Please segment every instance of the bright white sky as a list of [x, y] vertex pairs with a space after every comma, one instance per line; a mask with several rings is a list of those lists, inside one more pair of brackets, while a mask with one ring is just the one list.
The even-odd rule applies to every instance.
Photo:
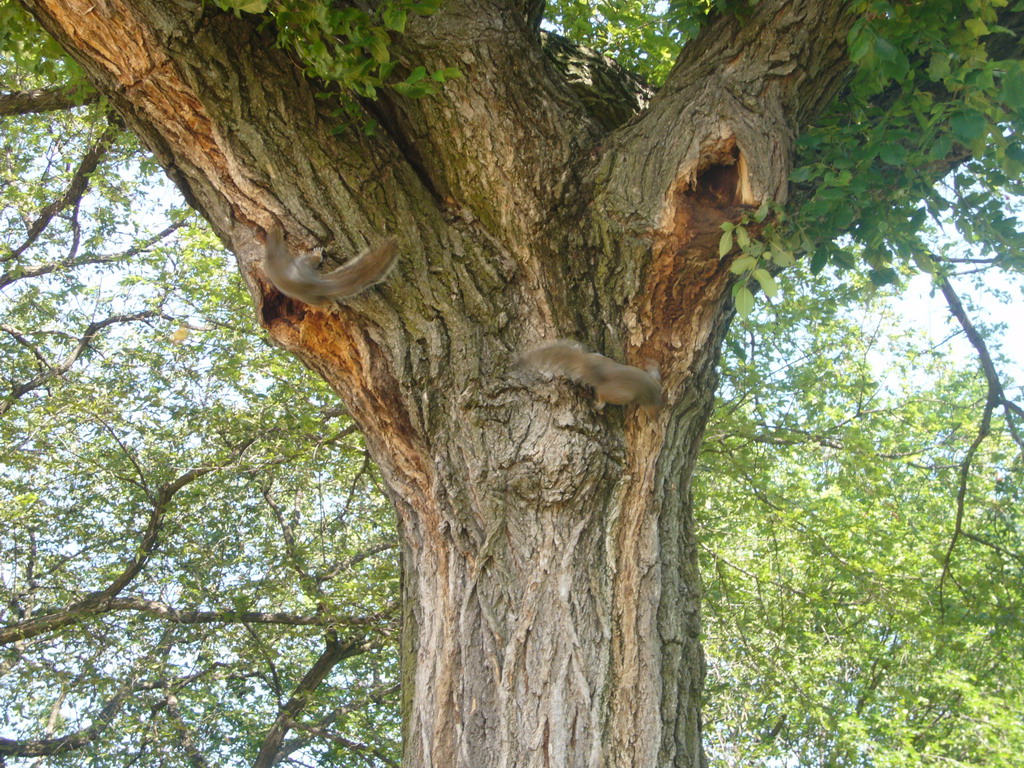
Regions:
[[[950, 281], [960, 297], [972, 322], [982, 333], [999, 325], [1005, 326], [985, 334], [989, 350], [1003, 379], [1007, 397], [1024, 404], [1022, 393], [1024, 385], [1024, 277], [994, 268], [984, 281], [987, 286], [1010, 294], [1014, 299], [1009, 303], [1004, 303], [976, 288], [969, 280], [961, 278]], [[933, 292], [929, 275], [920, 275], [912, 280], [896, 304], [909, 325], [918, 325], [934, 344], [940, 344], [961, 327], [952, 317], [944, 298], [937, 290]], [[960, 332], [956, 337], [946, 343], [958, 355], [969, 361], [977, 361], [977, 353]], [[1000, 351], [1008, 359], [1004, 364], [998, 360]]]

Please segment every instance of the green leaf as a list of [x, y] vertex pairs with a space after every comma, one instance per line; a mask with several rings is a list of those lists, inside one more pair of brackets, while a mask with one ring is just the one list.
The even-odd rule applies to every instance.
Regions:
[[988, 122], [984, 114], [974, 109], [967, 108], [954, 113], [950, 120], [951, 127], [956, 138], [963, 143], [969, 144], [982, 137], [986, 133]]
[[1008, 158], [1016, 162], [1024, 164], [1024, 148], [1019, 142], [1010, 142], [1006, 147], [1005, 151]]
[[751, 291], [745, 286], [741, 286], [735, 296], [735, 305], [737, 310], [742, 317], [748, 317], [754, 305], [754, 297]]
[[978, 89], [990, 92], [995, 89], [995, 73], [993, 67], [990, 65], [978, 70], [969, 71], [964, 78], [964, 84], [974, 89]]
[[406, 6], [406, 8], [420, 15], [427, 16], [431, 15], [437, 11], [440, 5], [441, 0], [426, 0], [422, 2], [412, 3]]
[[423, 96], [428, 95], [433, 92], [429, 84], [410, 84], [406, 82], [399, 82], [391, 86], [395, 91], [404, 96], [410, 98], [419, 98]]
[[773, 276], [766, 269], [757, 269], [753, 271], [753, 276], [758, 282], [766, 295], [773, 298], [778, 295], [778, 286]]
[[720, 238], [719, 249], [719, 257], [722, 258], [726, 256], [733, 248], [733, 230], [726, 230]]
[[737, 242], [741, 248], [746, 249], [750, 244], [750, 237], [746, 228], [742, 226], [737, 226], [735, 231], [736, 233]]
[[836, 228], [840, 230], [846, 230], [853, 222], [858, 212], [853, 204], [839, 207], [834, 213], [833, 222]]
[[263, 13], [266, 9], [268, 5], [268, 0], [222, 0], [222, 7], [224, 7], [247, 13], [256, 14]]
[[876, 39], [875, 33], [868, 26], [861, 26], [858, 28], [856, 24], [852, 27], [848, 37], [848, 44], [850, 60], [855, 63], [859, 62], [873, 50]]
[[897, 166], [901, 166], [905, 164], [908, 154], [908, 150], [899, 144], [891, 143], [883, 146], [879, 152], [879, 156], [882, 160], [890, 165]]
[[451, 72], [454, 69], [457, 74], [455, 76], [461, 73], [455, 68], [442, 68], [431, 73], [430, 77], [434, 82], [443, 83], [452, 77]]
[[895, 45], [887, 39], [880, 36], [876, 36], [874, 46], [876, 52], [881, 60], [886, 61], [893, 61], [897, 60], [901, 53]]
[[936, 139], [935, 143], [929, 148], [928, 155], [930, 159], [941, 159], [947, 157], [952, 150], [952, 138], [947, 135], [943, 135]]
[[950, 74], [950, 53], [936, 51], [932, 53], [928, 69], [929, 77], [934, 81], [938, 82]]
[[887, 285], [895, 285], [899, 282], [897, 272], [891, 268], [874, 269], [869, 272], [869, 277], [874, 285], [881, 287]]
[[375, 30], [375, 34], [370, 42], [368, 47], [374, 60], [379, 63], [387, 63], [390, 59], [390, 54], [388, 49], [389, 41], [386, 34]]
[[811, 166], [806, 165], [794, 169], [790, 175], [790, 180], [796, 183], [802, 182], [808, 180], [811, 176], [813, 170]]
[[792, 252], [787, 250], [772, 250], [772, 261], [780, 267], [790, 267], [796, 264], [796, 260]]
[[403, 33], [405, 28], [408, 12], [403, 8], [392, 6], [387, 6], [382, 13], [382, 18], [384, 23], [387, 28], [399, 33]]
[[737, 275], [750, 270], [758, 263], [757, 259], [751, 256], [740, 256], [730, 267], [730, 272]]
[[1005, 104], [1014, 109], [1024, 109], [1024, 69], [1019, 62], [1012, 62], [1002, 78], [1000, 96]]
[[811, 272], [813, 275], [817, 275], [829, 261], [830, 254], [823, 248], [820, 248], [813, 251], [810, 264]]
[[982, 37], [990, 33], [988, 27], [982, 19], [975, 18], [965, 20], [964, 25], [975, 37]]
[[885, 76], [897, 81], [901, 81], [905, 79], [910, 69], [910, 62], [907, 56], [901, 51], [894, 49], [893, 55], [882, 60], [880, 69]]
[[770, 208], [769, 201], [765, 199], [754, 214], [754, 220], [759, 223], [763, 222], [769, 213]]
[[918, 269], [927, 274], [933, 274], [935, 271], [935, 262], [927, 255], [915, 253], [912, 258]]

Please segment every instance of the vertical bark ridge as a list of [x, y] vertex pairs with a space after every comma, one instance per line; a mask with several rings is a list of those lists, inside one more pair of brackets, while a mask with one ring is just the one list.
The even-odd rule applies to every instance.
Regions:
[[691, 369], [695, 373], [686, 383], [665, 436], [665, 443], [672, 448], [661, 453], [656, 473], [654, 496], [656, 500], [660, 543], [661, 599], [658, 606], [657, 629], [658, 635], [661, 735], [656, 765], [705, 767], [707, 758], [702, 751], [700, 701], [706, 671], [700, 636], [701, 589], [697, 558], [697, 543], [691, 483], [704, 431], [712, 410], [717, 382], [717, 358], [733, 313], [732, 304], [720, 303], [710, 321], [710, 332], [699, 345]]
[[613, 686], [610, 713], [612, 724], [606, 745], [612, 765], [653, 765], [659, 739], [658, 709], [648, 703], [659, 699], [657, 657], [657, 606], [662, 594], [657, 564], [659, 560], [659, 541], [653, 494], [656, 462], [662, 448], [665, 414], [656, 420], [637, 411], [626, 428], [629, 448], [621, 499], [617, 505], [620, 512], [610, 525], [608, 535], [613, 550], [609, 557], [613, 575], [613, 622], [611, 663]]

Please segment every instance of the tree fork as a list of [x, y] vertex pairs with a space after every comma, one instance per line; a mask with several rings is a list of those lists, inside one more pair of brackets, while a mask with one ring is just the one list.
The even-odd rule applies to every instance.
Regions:
[[[645, 112], [619, 128], [594, 118], [574, 88], [541, 51], [528, 3], [448, 1], [434, 18], [411, 20], [393, 52], [426, 65], [458, 65], [465, 74], [432, 99], [404, 100], [384, 92], [377, 106], [386, 128], [371, 138], [354, 129], [335, 139], [332, 118], [292, 63], [254, 23], [193, 3], [146, 0], [21, 0], [78, 61], [236, 256], [259, 314], [273, 339], [321, 374], [342, 397], [379, 465], [398, 513], [404, 575], [403, 696], [405, 766], [701, 767], [699, 696], [704, 676], [699, 640], [699, 588], [690, 479], [713, 398], [716, 360], [730, 316], [728, 258], [718, 258], [719, 225], [768, 197], [784, 200], [797, 129], [832, 97], [844, 72], [846, 20], [840, 2], [764, 0], [743, 20], [717, 16], [690, 46]], [[293, 248], [322, 246], [349, 256], [387, 231], [399, 238], [399, 265], [388, 281], [340, 307], [314, 308], [278, 295], [261, 271], [263, 236], [278, 221]], [[587, 392], [563, 380], [544, 380], [521, 367], [521, 351], [566, 336], [629, 364], [660, 367], [668, 405], [655, 416], [612, 406], [597, 413]]]

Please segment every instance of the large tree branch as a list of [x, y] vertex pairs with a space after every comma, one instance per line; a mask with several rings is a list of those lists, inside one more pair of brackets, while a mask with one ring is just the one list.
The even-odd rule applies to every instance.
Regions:
[[[305, 248], [328, 242], [342, 231], [349, 240], [338, 245], [347, 256], [363, 248], [366, 236], [394, 227], [379, 211], [409, 209], [399, 200], [380, 206], [381, 182], [398, 174], [408, 174], [397, 189], [418, 194], [422, 188], [385, 135], [367, 136], [356, 126], [341, 140], [331, 134], [337, 123], [328, 104], [319, 103], [299, 67], [258, 30], [252, 17], [236, 18], [199, 1], [169, 4], [152, 0], [110, 0], [102, 4], [81, 1], [25, 0], [24, 4], [50, 33], [60, 40], [163, 165], [191, 203], [206, 215], [222, 238], [241, 253], [235, 234], [251, 246], [253, 225], [266, 231], [277, 216], [290, 228], [289, 212], [304, 216], [304, 238], [291, 244]], [[295, 168], [308, 174], [301, 186], [294, 185]], [[364, 204], [367, 198], [375, 198], [374, 206]], [[248, 231], [235, 233], [236, 223]], [[234, 67], [226, 77], [224, 66]]]
[[54, 111], [63, 111], [79, 106], [96, 103], [99, 99], [99, 92], [92, 92], [78, 96], [79, 86], [59, 86], [51, 88], [31, 90], [0, 94], [0, 116], [21, 115]]
[[198, 478], [213, 471], [214, 466], [191, 469], [160, 488], [156, 493], [146, 526], [134, 555], [118, 576], [105, 588], [91, 593], [62, 610], [52, 612], [0, 628], [0, 646], [24, 640], [77, 623], [110, 609], [113, 601], [124, 588], [135, 579], [142, 570], [157, 545], [165, 516], [175, 493]]
[[[407, 34], [395, 40], [396, 52], [407, 60], [425, 63], [428, 68], [457, 65], [464, 76], [447, 83], [439, 94], [429, 99], [412, 100], [387, 96], [380, 105], [384, 122], [408, 157], [429, 178], [431, 187], [507, 241], [520, 241], [543, 225], [563, 186], [573, 157], [605, 132], [590, 116], [579, 97], [543, 50], [535, 30], [531, 26], [536, 16], [536, 3], [520, 1], [445, 0], [436, 16], [410, 23]], [[519, 243], [524, 249], [532, 245], [529, 240]]]
[[134, 684], [130, 682], [122, 685], [93, 718], [89, 726], [59, 737], [28, 740], [19, 740], [0, 737], [0, 756], [26, 757], [55, 756], [82, 748], [91, 742], [107, 728], [134, 691]]
[[265, 737], [259, 753], [254, 763], [254, 768], [268, 768], [277, 762], [279, 749], [296, 718], [310, 702], [316, 690], [335, 666], [342, 660], [369, 650], [373, 646], [361, 640], [342, 641], [334, 632], [328, 632], [325, 639], [325, 647], [320, 657], [297, 685], [287, 703], [282, 707], [276, 720]]
[[166, 709], [173, 728], [179, 739], [190, 765], [194, 768], [208, 768], [209, 763], [198, 749], [192, 731], [186, 724], [181, 714], [176, 694], [172, 691], [168, 690], [165, 694]]
[[[153, 688], [152, 684], [138, 681], [140, 665], [152, 656], [143, 656], [131, 669], [125, 680], [91, 720], [90, 725], [60, 737], [24, 740], [0, 738], [0, 756], [33, 757], [52, 756], [64, 754], [87, 746], [108, 728], [117, 714], [132, 695]], [[165, 657], [172, 645], [172, 636], [170, 631], [165, 631], [155, 647], [154, 653]]]
[[[104, 612], [125, 611], [136, 612], [165, 620], [172, 623], [191, 624], [224, 623], [271, 624], [296, 626], [325, 625], [329, 622], [321, 615], [302, 615], [283, 612], [256, 612], [250, 611], [178, 609], [161, 602], [139, 597], [121, 597], [107, 600], [104, 604]], [[369, 620], [365, 617], [355, 617], [351, 623], [365, 623]], [[348, 624], [348, 620], [342, 619], [339, 623]]]
[[178, 609], [165, 603], [140, 597], [121, 597], [104, 600], [102, 612], [129, 611], [156, 617], [175, 624], [205, 624], [214, 623], [279, 625], [296, 626], [369, 627], [379, 626], [397, 611], [397, 604], [387, 605], [381, 612], [360, 616], [343, 616], [319, 614], [303, 615], [284, 612]]
[[[954, 529], [943, 562], [939, 588], [940, 602], [947, 576], [952, 578], [951, 559], [959, 538], [965, 534], [963, 529], [966, 506], [966, 499], [973, 461], [982, 444], [991, 432], [991, 420], [996, 407], [1003, 406], [1011, 436], [1024, 452], [1024, 444], [1016, 422], [1019, 417], [1024, 416], [1019, 406], [1007, 398], [999, 375], [983, 337], [973, 325], [955, 290], [945, 276], [939, 276], [938, 283], [952, 315], [958, 321], [971, 344], [976, 350], [987, 384], [986, 400], [975, 436], [959, 466]], [[987, 542], [972, 535], [966, 537], [981, 543]]]
[[613, 60], [590, 49], [578, 45], [559, 35], [543, 32], [541, 38], [545, 53], [557, 68], [566, 82], [579, 98], [591, 119], [605, 130], [610, 131], [618, 127], [647, 107], [654, 92], [642, 79], [625, 69]]
[[179, 229], [185, 222], [175, 222], [121, 253], [111, 254], [95, 254], [77, 258], [73, 255], [60, 260], [47, 262], [14, 269], [0, 275], [0, 290], [19, 280], [38, 277], [55, 271], [74, 269], [85, 265], [102, 264], [124, 261], [147, 250]]
[[798, 129], [829, 101], [840, 86], [847, 69], [845, 35], [852, 21], [842, 0], [769, 0], [755, 4], [748, 16], [714, 15], [697, 38], [684, 47], [665, 85], [653, 97], [646, 111], [613, 133], [587, 173], [585, 188], [591, 195], [582, 218], [590, 240], [616, 245], [602, 250], [598, 264], [581, 258], [568, 282], [576, 293], [583, 284], [599, 312], [589, 325], [608, 336], [606, 328], [623, 328], [610, 349], [636, 366], [658, 366], [669, 403], [714, 339], [732, 314], [727, 299], [730, 260], [719, 258], [720, 226], [769, 198], [785, 202]]
[[4, 402], [0, 403], [0, 416], [6, 413], [19, 398], [43, 385], [50, 380], [67, 372], [90, 346], [100, 331], [112, 325], [133, 322], [157, 316], [157, 311], [144, 311], [135, 313], [113, 316], [90, 324], [67, 356], [59, 363], [51, 365], [39, 349], [28, 340], [24, 332], [7, 325], [0, 326], [2, 330], [31, 351], [44, 369], [31, 379], [14, 386]]
[[5, 261], [15, 259], [32, 245], [54, 217], [66, 208], [78, 206], [88, 187], [90, 177], [107, 153], [111, 144], [120, 132], [120, 128], [111, 124], [101, 134], [84, 155], [63, 194], [42, 209], [37, 217], [30, 225], [24, 242], [12, 251]]
[[[624, 210], [636, 210], [650, 225], [659, 225], [660, 215], [671, 202], [670, 189], [699, 192], [703, 177], [713, 166], [737, 166], [740, 154], [746, 158], [745, 169], [737, 169], [735, 202], [756, 204], [768, 198], [785, 202], [795, 142], [799, 129], [828, 104], [841, 87], [848, 66], [845, 37], [854, 20], [841, 0], [771, 0], [756, 4], [749, 15], [720, 14], [714, 15], [696, 39], [684, 47], [665, 83], [652, 100], [646, 114], [620, 131], [612, 151], [603, 163], [611, 177], [613, 188], [628, 190], [631, 194]], [[635, 180], [631, 186], [620, 181], [627, 176]]]
[[530, 29], [538, 30], [543, 19], [546, 9], [546, 0], [520, 0], [525, 12], [528, 25]]

